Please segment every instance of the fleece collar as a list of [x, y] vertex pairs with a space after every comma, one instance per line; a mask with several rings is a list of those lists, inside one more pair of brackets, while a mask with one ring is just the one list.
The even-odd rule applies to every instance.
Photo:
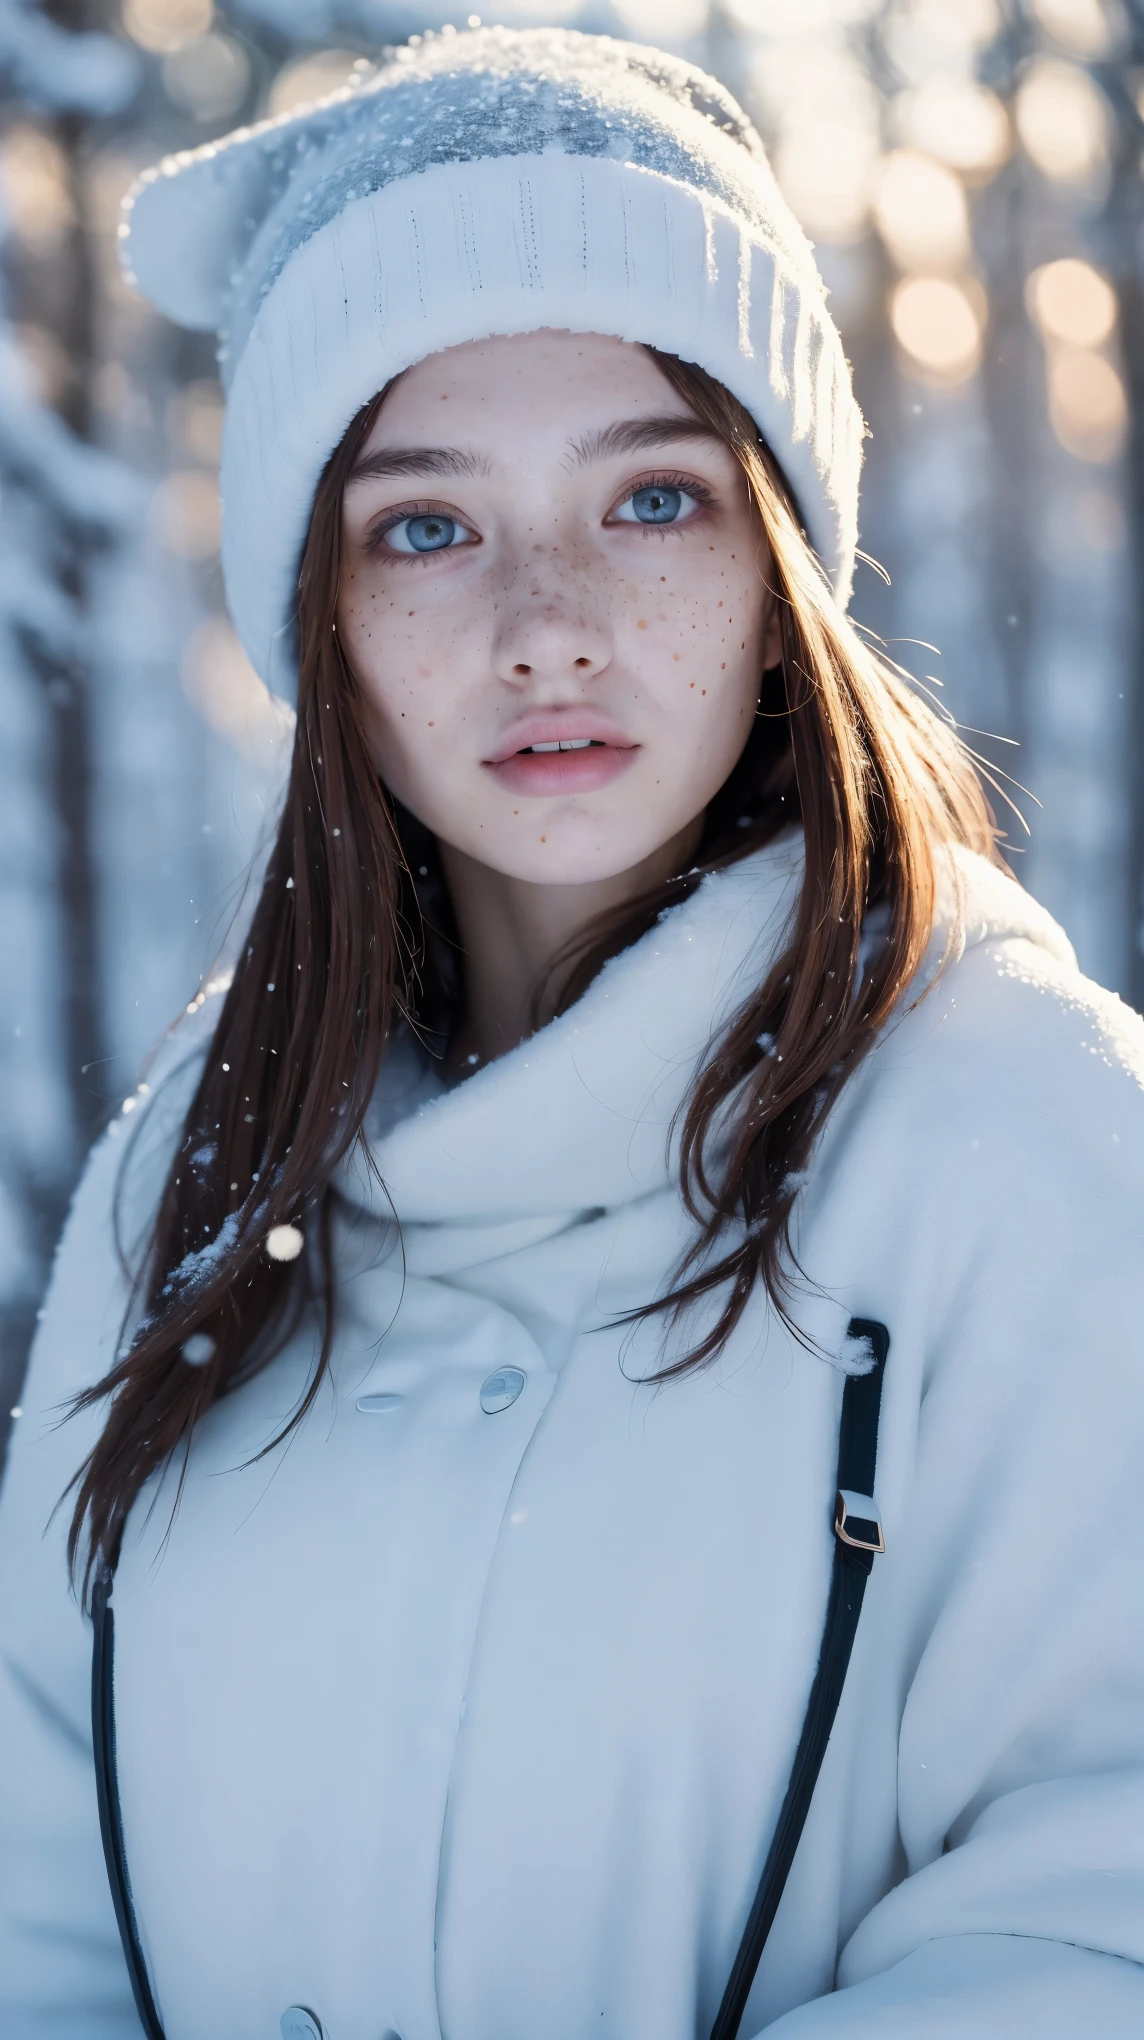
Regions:
[[395, 1210], [403, 1224], [494, 1224], [617, 1207], [669, 1184], [671, 1126], [714, 1031], [761, 977], [776, 954], [797, 895], [802, 866], [802, 838], [792, 833], [705, 880], [632, 947], [609, 961], [573, 1008], [452, 1090], [417, 1104], [372, 1150], [386, 1195], [359, 1157], [345, 1167], [338, 1184], [344, 1196], [385, 1218]]
[[[406, 1114], [372, 1149], [377, 1175], [356, 1155], [339, 1171], [338, 1186], [346, 1200], [386, 1222], [396, 1212], [403, 1226], [493, 1228], [514, 1225], [544, 1236], [557, 1221], [588, 1211], [610, 1211], [668, 1187], [673, 1180], [672, 1129], [713, 1035], [764, 975], [781, 947], [797, 900], [803, 864], [802, 837], [793, 831], [703, 882], [632, 947], [609, 961], [576, 1005], [515, 1049], [452, 1090], [415, 1098]], [[1019, 935], [1069, 963], [1073, 955], [1056, 924], [1016, 884], [968, 853], [955, 853], [941, 871], [934, 931], [922, 976], [984, 940]]]

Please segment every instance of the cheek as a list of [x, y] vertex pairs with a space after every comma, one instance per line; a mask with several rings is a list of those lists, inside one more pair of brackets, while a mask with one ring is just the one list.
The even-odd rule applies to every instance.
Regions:
[[339, 634], [362, 682], [377, 697], [384, 700], [393, 689], [416, 679], [427, 680], [434, 670], [443, 629], [428, 607], [419, 602], [416, 589], [395, 588], [380, 577], [350, 574], [340, 591], [337, 614]]
[[364, 574], [348, 575], [338, 603], [338, 631], [362, 691], [373, 742], [374, 762], [397, 791], [436, 745], [435, 731], [446, 728], [450, 692], [459, 684], [458, 655], [464, 634], [437, 613], [415, 587], [404, 587]]
[[622, 634], [625, 661], [638, 683], [665, 712], [709, 728], [728, 715], [737, 726], [754, 711], [762, 669], [766, 597], [756, 572], [744, 573], [733, 556], [721, 566], [714, 552], [709, 561], [691, 559], [674, 568], [669, 560], [651, 580], [624, 586]]

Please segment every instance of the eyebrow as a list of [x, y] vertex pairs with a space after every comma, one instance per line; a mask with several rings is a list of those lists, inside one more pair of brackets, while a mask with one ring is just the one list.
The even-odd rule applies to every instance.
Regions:
[[365, 479], [388, 479], [397, 477], [443, 475], [477, 478], [489, 474], [489, 465], [486, 457], [460, 448], [440, 447], [421, 448], [381, 448], [362, 455], [355, 463], [348, 478], [349, 482]]
[[697, 417], [680, 414], [665, 415], [619, 421], [570, 443], [570, 451], [576, 466], [583, 467], [619, 455], [648, 450], [685, 439], [700, 439], [720, 444], [720, 433]]
[[[573, 466], [582, 468], [616, 456], [649, 450], [682, 440], [697, 439], [718, 443], [721, 435], [698, 418], [676, 414], [617, 421], [567, 444]], [[359, 457], [351, 471], [348, 482], [427, 476], [487, 477], [490, 468], [487, 456], [457, 447], [380, 448]]]

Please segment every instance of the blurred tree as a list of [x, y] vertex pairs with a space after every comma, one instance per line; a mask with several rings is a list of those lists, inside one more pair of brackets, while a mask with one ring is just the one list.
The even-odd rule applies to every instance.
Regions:
[[83, 125], [119, 113], [136, 87], [137, 67], [131, 53], [101, 34], [73, 33], [32, 8], [6, 0], [0, 10], [0, 75], [8, 94], [0, 151], [4, 220], [0, 256], [16, 287], [20, 320], [12, 318], [9, 278], [0, 297], [0, 933], [6, 962], [0, 989], [0, 1407], [6, 1414], [19, 1382], [31, 1325], [76, 1168], [95, 1127], [84, 1067], [103, 1053], [89, 806], [92, 779], [86, 597], [90, 553], [125, 534], [140, 509], [138, 488], [125, 471], [88, 443], [93, 287], [86, 261], [78, 144]]

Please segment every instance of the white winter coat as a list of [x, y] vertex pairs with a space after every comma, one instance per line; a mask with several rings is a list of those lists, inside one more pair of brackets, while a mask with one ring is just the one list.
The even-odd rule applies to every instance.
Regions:
[[[662, 1285], [685, 1238], [666, 1136], [712, 1028], [773, 955], [799, 874], [789, 840], [712, 880], [602, 974], [570, 1014], [454, 1092], [389, 1110], [376, 1158], [404, 1228], [399, 1251], [381, 1197], [346, 1173], [336, 1247], [342, 1309], [331, 1383], [286, 1446], [257, 1459], [308, 1379], [310, 1333], [204, 1422], [173, 1523], [167, 1489], [136, 1506], [115, 1588], [118, 1752], [127, 1856], [145, 1953], [168, 2040], [274, 2040], [287, 2006], [312, 2006], [332, 2040], [705, 2040], [720, 1998], [783, 1794], [818, 1651], [829, 1572], [843, 1336], [851, 1312], [884, 1320], [891, 1332], [876, 1485], [888, 1550], [875, 1566], [840, 1715], [802, 1844], [741, 2032], [791, 2040], [1020, 2040], [1144, 2034], [1144, 1604], [1139, 1563], [1144, 1427], [1144, 1038], [1135, 1017], [1080, 978], [1062, 934], [1014, 884], [964, 859], [964, 953], [889, 1033], [841, 1099], [801, 1202], [802, 1315], [821, 1352], [791, 1341], [760, 1294], [718, 1365], [654, 1390], [638, 1382], [659, 1360], [658, 1332], [624, 1333], [612, 1320]], [[91, 1433], [55, 1413], [107, 1364], [124, 1300], [108, 1225], [122, 1136], [97, 1150], [65, 1236], [0, 1508], [1, 2030], [6, 2040], [122, 2040], [136, 2031], [101, 1860], [88, 1721], [90, 1634], [63, 1577], [64, 1510], [44, 1526]], [[486, 1414], [481, 1384], [508, 1367], [526, 1378], [515, 1402]], [[170, 1136], [160, 1096], [145, 1129], [152, 1187]]]

